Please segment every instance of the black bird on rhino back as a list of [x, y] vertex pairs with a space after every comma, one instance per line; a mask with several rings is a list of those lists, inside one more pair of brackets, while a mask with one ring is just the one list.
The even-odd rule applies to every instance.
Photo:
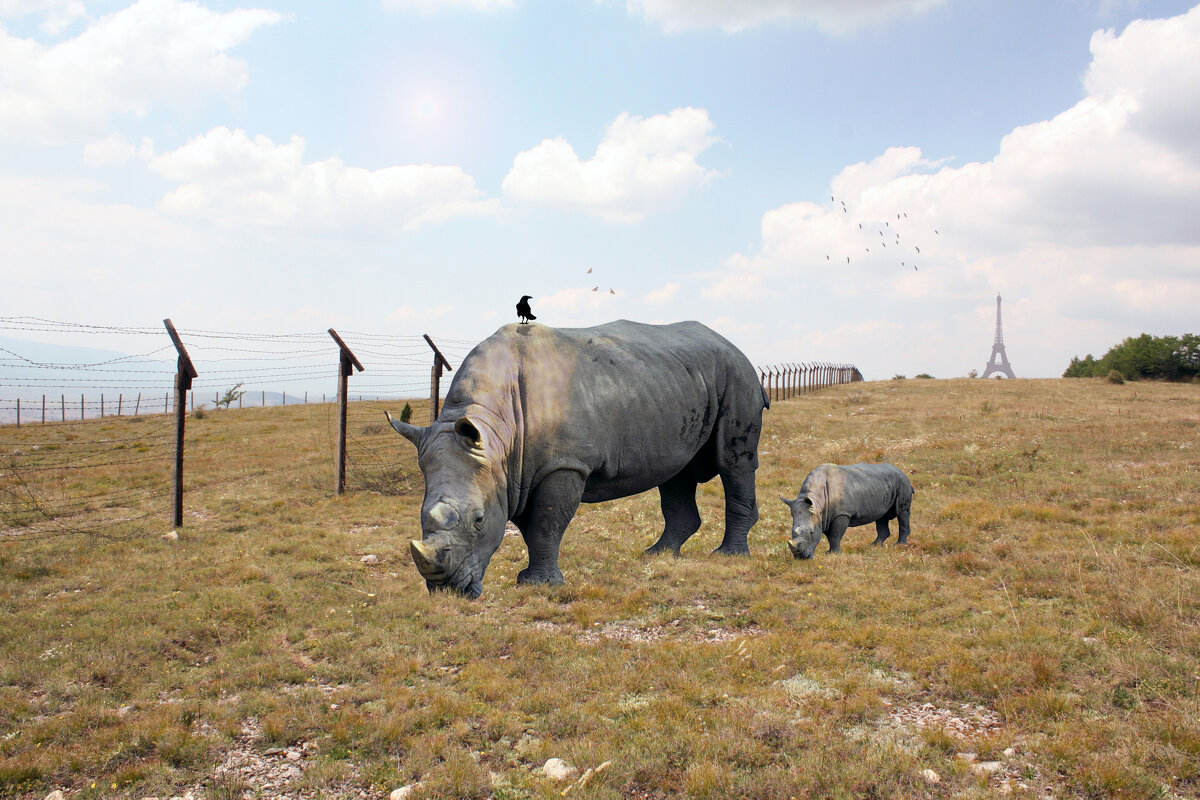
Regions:
[[536, 320], [536, 316], [533, 315], [532, 310], [528, 302], [533, 296], [524, 295], [516, 305], [517, 316], [521, 319], [522, 324], [526, 324], [529, 320]]
[[422, 539], [410, 543], [411, 554], [429, 589], [448, 588], [473, 597], [481, 595], [484, 572], [504, 538], [505, 522], [511, 519], [523, 535], [530, 563], [518, 576], [518, 583], [563, 583], [558, 560], [561, 539], [580, 502], [601, 502], [658, 488], [665, 525], [662, 535], [646, 552], [678, 552], [701, 523], [695, 497], [697, 485], [720, 475], [725, 489], [725, 532], [718, 553], [748, 554], [748, 532], [758, 519], [754, 482], [762, 412], [770, 403], [749, 360], [732, 344], [697, 321], [653, 326], [622, 320], [591, 328], [561, 329], [518, 323], [504, 326], [469, 353], [455, 376], [438, 419], [430, 427], [418, 427], [387, 416], [394, 429], [415, 444], [426, 487], [421, 512]]

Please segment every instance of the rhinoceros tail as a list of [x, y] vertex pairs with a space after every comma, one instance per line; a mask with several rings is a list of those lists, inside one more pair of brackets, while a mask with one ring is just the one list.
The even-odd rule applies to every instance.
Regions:
[[765, 388], [760, 386], [760, 389], [762, 393], [763, 401], [763, 405], [764, 409], [770, 409], [770, 398]]

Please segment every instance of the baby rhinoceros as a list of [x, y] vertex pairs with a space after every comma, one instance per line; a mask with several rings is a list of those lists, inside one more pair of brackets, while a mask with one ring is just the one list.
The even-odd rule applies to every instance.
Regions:
[[840, 552], [841, 539], [848, 527], [876, 523], [877, 536], [874, 545], [882, 544], [890, 534], [888, 522], [893, 518], [898, 520], [898, 543], [905, 543], [909, 534], [909, 516], [914, 490], [908, 477], [891, 463], [877, 464], [860, 463], [852, 466], [822, 464], [810, 472], [803, 482], [798, 496], [793, 502], [781, 497], [792, 513], [792, 526], [789, 547], [796, 559], [810, 559], [823, 534], [828, 538], [830, 552]]

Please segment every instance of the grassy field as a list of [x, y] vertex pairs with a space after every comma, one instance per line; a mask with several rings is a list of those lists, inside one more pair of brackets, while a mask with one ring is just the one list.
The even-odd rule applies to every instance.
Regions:
[[[963, 380], [889, 381], [842, 386], [774, 405], [766, 415], [758, 484], [761, 514], [747, 559], [709, 555], [721, 539], [720, 482], [702, 488], [703, 527], [678, 558], [638, 556], [661, 530], [656, 493], [582, 508], [566, 534], [561, 564], [568, 584], [554, 589], [515, 586], [526, 556], [519, 537], [508, 538], [493, 560], [479, 601], [427, 594], [408, 554], [407, 539], [419, 536], [419, 497], [358, 492], [335, 498], [327, 407], [301, 406], [212, 413], [188, 422], [189, 450], [209, 453], [189, 474], [202, 488], [190, 493], [180, 541], [165, 540], [166, 516], [129, 539], [70, 536], [0, 539], [0, 798], [42, 798], [54, 788], [73, 798], [385, 797], [398, 786], [421, 783], [414, 797], [587, 798], [1196, 797], [1200, 783], [1200, 386], [1068, 380]], [[849, 531], [841, 555], [794, 562], [784, 547], [790, 516], [776, 495], [794, 496], [807, 471], [820, 462], [891, 461], [911, 475], [916, 491], [909, 545], [871, 548], [873, 525]], [[59, 444], [66, 426], [0, 428], [0, 452]], [[578, 768], [576, 776], [554, 783], [540, 769], [553, 756]]]

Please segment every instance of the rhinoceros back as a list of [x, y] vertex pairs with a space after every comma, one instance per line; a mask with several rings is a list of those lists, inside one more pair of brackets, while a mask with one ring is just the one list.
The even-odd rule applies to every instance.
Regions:
[[518, 457], [510, 460], [522, 486], [533, 486], [541, 476], [558, 469], [577, 469], [588, 481], [583, 499], [589, 502], [630, 495], [658, 486], [684, 469], [695, 469], [697, 480], [708, 480], [716, 474], [718, 461], [744, 461], [757, 468], [757, 439], [767, 401], [752, 364], [734, 345], [697, 321], [656, 326], [621, 320], [591, 328], [557, 329], [535, 324], [506, 326], [476, 348], [463, 363], [448, 394], [444, 414], [451, 416], [480, 405], [511, 420]]

